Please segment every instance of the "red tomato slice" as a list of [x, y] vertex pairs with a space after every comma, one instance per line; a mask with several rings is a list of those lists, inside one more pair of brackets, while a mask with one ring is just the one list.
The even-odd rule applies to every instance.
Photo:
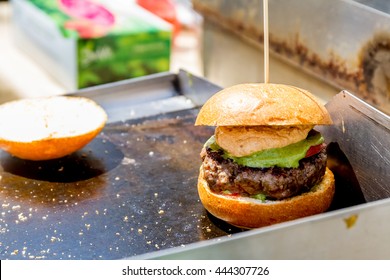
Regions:
[[324, 148], [326, 147], [326, 144], [324, 143], [321, 144], [313, 146], [310, 147], [307, 152], [305, 156], [306, 158], [314, 155], [318, 153]]

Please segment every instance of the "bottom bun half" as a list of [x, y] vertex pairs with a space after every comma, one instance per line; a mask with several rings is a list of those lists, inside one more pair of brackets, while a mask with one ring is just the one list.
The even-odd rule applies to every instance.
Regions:
[[263, 202], [256, 199], [245, 197], [234, 197], [217, 194], [211, 191], [207, 183], [204, 179], [203, 172], [203, 168], [201, 165], [198, 181], [198, 191], [201, 202], [209, 213], [218, 218], [232, 225], [243, 228], [257, 228], [312, 215], [321, 213], [325, 211], [330, 207], [335, 191], [335, 184], [333, 172], [327, 168], [322, 181], [317, 185], [313, 187], [310, 191], [294, 197], [277, 201], [267, 201]]

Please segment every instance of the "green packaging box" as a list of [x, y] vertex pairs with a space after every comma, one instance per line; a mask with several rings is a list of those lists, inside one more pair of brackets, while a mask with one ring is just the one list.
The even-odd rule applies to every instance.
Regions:
[[34, 59], [68, 90], [75, 90], [87, 87], [165, 71], [169, 71], [172, 36], [172, 30], [171, 25], [131, 1], [112, 0], [11, 0], [12, 12], [13, 32], [16, 45]]

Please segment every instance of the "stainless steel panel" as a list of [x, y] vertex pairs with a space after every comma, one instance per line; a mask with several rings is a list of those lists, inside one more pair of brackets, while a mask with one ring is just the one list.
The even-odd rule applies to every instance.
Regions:
[[[389, 65], [390, 35], [390, 15], [384, 11], [386, 5], [385, 1], [363, 1], [341, 0], [319, 1], [291, 0], [292, 1], [272, 0], [269, 4], [269, 22], [271, 57], [270, 70], [271, 82], [289, 83], [312, 90], [316, 94], [322, 95], [321, 87], [315, 83], [324, 83], [325, 101], [342, 89], [346, 89], [384, 111], [390, 112], [390, 69]], [[204, 43], [205, 54], [204, 61], [206, 78], [224, 86], [238, 82], [263, 80], [262, 43], [263, 39], [262, 0], [231, 1], [225, 0], [193, 0], [194, 6], [205, 18]], [[369, 2], [372, 6], [364, 5]], [[280, 66], [285, 63], [286, 67]]]

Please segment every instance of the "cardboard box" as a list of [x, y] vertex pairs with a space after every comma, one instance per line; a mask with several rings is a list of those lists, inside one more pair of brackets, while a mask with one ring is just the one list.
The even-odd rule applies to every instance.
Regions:
[[170, 60], [172, 29], [171, 25], [130, 1], [112, 0], [29, 0], [12, 0], [13, 26], [13, 32], [16, 44], [43, 67], [68, 90], [74, 90], [115, 81], [161, 72], [169, 70]]

